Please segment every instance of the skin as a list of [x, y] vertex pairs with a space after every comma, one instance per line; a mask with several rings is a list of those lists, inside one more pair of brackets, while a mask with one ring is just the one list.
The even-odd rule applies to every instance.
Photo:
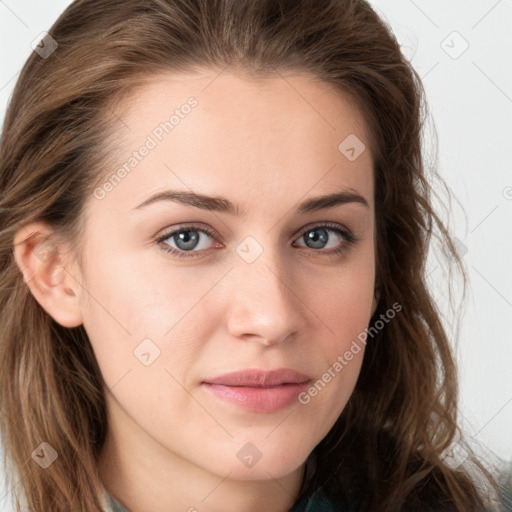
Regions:
[[[124, 101], [115, 111], [122, 121], [116, 127], [120, 166], [144, 143], [149, 133], [192, 95], [199, 103], [104, 199], [87, 198], [82, 268], [71, 258], [72, 248], [61, 245], [55, 256], [42, 262], [27, 234], [51, 234], [51, 227], [39, 222], [26, 226], [17, 233], [15, 257], [35, 298], [56, 321], [67, 327], [84, 324], [105, 381], [110, 430], [98, 465], [105, 488], [131, 511], [286, 511], [294, 504], [301, 484], [307, 457], [335, 423], [351, 395], [360, 371], [365, 346], [307, 405], [297, 403], [273, 413], [250, 412], [207, 393], [200, 385], [204, 379], [247, 368], [293, 368], [317, 381], [368, 325], [375, 306], [375, 247], [372, 163], [365, 120], [352, 103], [327, 85], [306, 74], [283, 75], [252, 81], [240, 75], [207, 71], [193, 75], [160, 75]], [[241, 216], [162, 201], [138, 210], [134, 208], [156, 192], [175, 189], [228, 198], [247, 213]], [[200, 232], [199, 248], [191, 249], [202, 257], [177, 258], [161, 250], [166, 245], [179, 250], [175, 236], [159, 244], [155, 240], [171, 228], [190, 222], [215, 230], [215, 238]], [[294, 213], [297, 202], [349, 188], [364, 197], [369, 204], [350, 203], [305, 214]], [[324, 245], [309, 246], [301, 236], [326, 221], [351, 230], [359, 239], [353, 246], [331, 229]], [[355, 134], [367, 147], [356, 160], [350, 162], [337, 148], [349, 134]], [[148, 367], [134, 356], [134, 350], [147, 337], [160, 348], [160, 355]], [[250, 235], [263, 251], [250, 265], [235, 250]], [[246, 467], [236, 455], [247, 442], [254, 443], [262, 457], [253, 467]], [[344, 245], [341, 256], [321, 253]]]

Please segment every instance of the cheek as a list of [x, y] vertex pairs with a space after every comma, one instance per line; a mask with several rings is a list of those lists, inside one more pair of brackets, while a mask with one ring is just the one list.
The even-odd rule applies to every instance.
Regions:
[[372, 261], [365, 262], [361, 261], [357, 264], [339, 268], [339, 273], [331, 275], [329, 279], [320, 281], [323, 286], [311, 286], [308, 296], [308, 305], [322, 321], [330, 335], [329, 339], [333, 340], [331, 350], [342, 350], [365, 329], [370, 321], [374, 294], [374, 270]]
[[[368, 256], [367, 260], [360, 259], [357, 263], [340, 269], [340, 273], [321, 288], [315, 287], [308, 297], [308, 305], [319, 318], [318, 330], [325, 334], [315, 346], [311, 357], [322, 362], [317, 369], [316, 379], [300, 400], [303, 405], [323, 410], [319, 417], [329, 417], [332, 422], [339, 416], [350, 397], [358, 379], [365, 351], [366, 330], [370, 322], [374, 290], [374, 274], [372, 258]], [[323, 426], [318, 426], [323, 432]]]
[[191, 364], [200, 345], [209, 335], [200, 329], [209, 329], [213, 322], [197, 321], [206, 318], [204, 308], [207, 302], [203, 298], [215, 284], [210, 271], [209, 278], [199, 276], [199, 272], [182, 269], [162, 274], [152, 265], [146, 265], [120, 257], [115, 259], [107, 255], [101, 259], [96, 253], [96, 260], [103, 263], [87, 270], [87, 281], [83, 286], [87, 291], [82, 309], [84, 314], [84, 325], [107, 383], [114, 382], [129, 370], [137, 369], [146, 362], [152, 361], [152, 368], [168, 368], [183, 373]]

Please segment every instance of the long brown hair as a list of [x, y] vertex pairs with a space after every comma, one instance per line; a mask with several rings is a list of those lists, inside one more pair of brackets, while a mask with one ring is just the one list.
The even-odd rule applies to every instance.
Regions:
[[[121, 97], [160, 72], [188, 72], [203, 68], [246, 72], [253, 76], [277, 76], [286, 69], [308, 72], [353, 98], [365, 117], [372, 136], [377, 234], [377, 285], [379, 300], [372, 322], [397, 302], [404, 308], [368, 342], [359, 380], [348, 404], [331, 431], [314, 450], [315, 470], [302, 487], [304, 497], [328, 483], [341, 507], [352, 501], [362, 510], [438, 510], [477, 511], [484, 506], [484, 496], [467, 469], [469, 460], [495, 487], [493, 477], [466, 444], [471, 458], [456, 470], [446, 463], [443, 453], [461, 434], [457, 418], [457, 375], [451, 346], [426, 282], [426, 258], [432, 235], [438, 236], [465, 280], [464, 269], [447, 229], [433, 207], [430, 179], [442, 180], [424, 165], [422, 131], [428, 111], [420, 78], [402, 53], [390, 29], [364, 0], [78, 0], [69, 6], [48, 32], [58, 45], [45, 59], [34, 51], [20, 74], [4, 121], [0, 158], [0, 383], [1, 431], [7, 460], [8, 488], [19, 481], [13, 492], [23, 491], [28, 507], [37, 512], [102, 511], [97, 463], [107, 428], [103, 380], [84, 327], [66, 328], [55, 322], [33, 298], [13, 257], [13, 237], [20, 228], [31, 221], [46, 221], [62, 239], [72, 241], [79, 257], [84, 204], [109, 166], [108, 135], [115, 118], [112, 107]], [[44, 441], [56, 451], [58, 459], [43, 471], [30, 454]]]

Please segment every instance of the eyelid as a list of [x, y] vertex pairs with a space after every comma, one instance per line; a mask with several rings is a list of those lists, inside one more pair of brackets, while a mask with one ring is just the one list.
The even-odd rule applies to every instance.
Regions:
[[220, 237], [217, 231], [205, 224], [194, 222], [187, 223], [185, 222], [176, 225], [165, 229], [162, 234], [158, 236], [158, 239], [167, 238], [169, 237], [169, 235], [177, 232], [189, 230], [194, 230], [203, 231], [212, 236], [216, 236]]
[[329, 221], [324, 221], [320, 220], [315, 222], [310, 223], [300, 228], [300, 229], [293, 233], [292, 237], [297, 237], [302, 235], [306, 232], [315, 228], [322, 228], [322, 227], [340, 231], [348, 237], [353, 237], [355, 241], [356, 238], [352, 231], [352, 230], [340, 223]]

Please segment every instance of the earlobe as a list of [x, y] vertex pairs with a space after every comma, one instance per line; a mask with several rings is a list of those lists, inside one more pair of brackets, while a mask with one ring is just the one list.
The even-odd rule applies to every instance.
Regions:
[[52, 230], [45, 223], [33, 223], [22, 228], [16, 233], [14, 241], [14, 258], [23, 275], [24, 280], [34, 297], [47, 313], [57, 322], [65, 327], [77, 327], [83, 323], [79, 300], [79, 285], [75, 278], [67, 267], [68, 262], [64, 256], [67, 252], [60, 247], [53, 236]]

